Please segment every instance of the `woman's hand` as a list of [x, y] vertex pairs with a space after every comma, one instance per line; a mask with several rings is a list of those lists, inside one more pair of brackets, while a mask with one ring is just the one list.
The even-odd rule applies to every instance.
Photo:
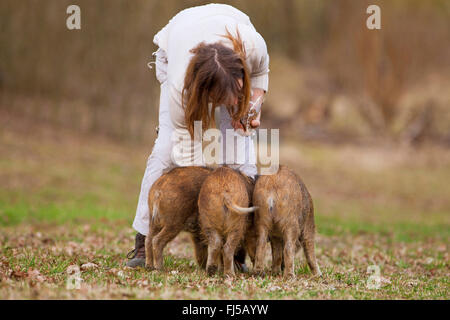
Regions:
[[[261, 105], [263, 101], [265, 93], [263, 89], [255, 88], [253, 88], [253, 94], [250, 100], [254, 103], [256, 102], [259, 104], [254, 106], [254, 107], [258, 109], [258, 112], [257, 117], [250, 122], [250, 126], [253, 128], [256, 128], [260, 126], [261, 109]], [[257, 102], [259, 98], [259, 100], [261, 101]]]
[[260, 112], [257, 118], [257, 119], [252, 120], [250, 124], [252, 128], [258, 128], [260, 125]]
[[[231, 120], [232, 126], [235, 130], [241, 129], [244, 130], [244, 126], [240, 120]], [[253, 129], [254, 127], [254, 129], [260, 126], [260, 113], [259, 113], [256, 119], [252, 120], [250, 124]]]
[[[250, 100], [251, 102], [251, 108], [252, 108], [258, 111], [257, 115], [255, 119], [251, 120], [250, 125], [252, 129], [258, 128], [260, 125], [260, 119], [261, 113], [260, 111], [262, 102], [264, 97], [263, 97], [265, 93], [263, 89], [255, 88], [251, 90], [253, 90], [253, 94]], [[245, 126], [247, 125], [241, 121], [243, 120], [231, 120], [231, 124], [234, 129], [237, 130], [242, 129], [240, 130], [245, 131]]]

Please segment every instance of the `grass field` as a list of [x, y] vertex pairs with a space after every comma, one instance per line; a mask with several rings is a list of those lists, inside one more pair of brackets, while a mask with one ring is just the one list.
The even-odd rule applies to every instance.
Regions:
[[[0, 299], [143, 299], [449, 299], [449, 257], [448, 252], [450, 217], [450, 150], [427, 146], [417, 150], [387, 146], [317, 145], [281, 140], [282, 146], [280, 153], [283, 162], [293, 168], [302, 176], [314, 199], [318, 232], [316, 250], [323, 277], [318, 279], [311, 275], [301, 252], [297, 255], [296, 278], [288, 281], [278, 276], [257, 277], [240, 273], [235, 280], [207, 276], [194, 264], [191, 245], [186, 234], [180, 234], [166, 249], [165, 272], [125, 269], [126, 253], [134, 246], [134, 232], [131, 227], [144, 168], [151, 146], [129, 146], [100, 137], [76, 135], [65, 128], [53, 129], [23, 121], [5, 114], [0, 114]], [[81, 287], [74, 289], [67, 285], [78, 267]], [[379, 270], [379, 278], [374, 278], [373, 268]], [[270, 251], [267, 251], [267, 268], [270, 263]]]

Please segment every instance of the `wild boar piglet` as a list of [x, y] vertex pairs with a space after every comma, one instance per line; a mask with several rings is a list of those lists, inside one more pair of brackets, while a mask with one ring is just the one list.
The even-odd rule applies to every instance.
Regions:
[[223, 258], [223, 269], [225, 275], [233, 277], [235, 275], [234, 266], [234, 255], [237, 249], [243, 246], [244, 238], [252, 221], [251, 213], [255, 211], [255, 207], [249, 207], [250, 195], [252, 194], [253, 184], [249, 179], [233, 169], [226, 167], [219, 167], [206, 178], [201, 188], [198, 201], [199, 213], [199, 223], [203, 234], [208, 243], [208, 254], [206, 270], [209, 275], [213, 275], [217, 270]]
[[257, 238], [254, 272], [263, 273], [263, 267], [265, 247], [268, 238], [270, 240], [272, 251], [272, 272], [280, 273], [284, 261], [284, 277], [294, 277], [294, 259], [297, 249], [302, 246], [309, 266], [313, 274], [321, 274], [315, 255], [315, 246], [314, 242], [315, 234], [314, 211], [312, 199], [305, 185], [295, 172], [285, 166], [280, 166], [276, 174], [260, 176], [255, 185], [253, 196], [253, 205], [258, 207], [254, 217], [254, 222]]
[[146, 268], [161, 270], [163, 267], [163, 251], [166, 245], [178, 235], [182, 231], [190, 232], [194, 247], [195, 258], [200, 267], [205, 268], [206, 264], [207, 251], [207, 247], [201, 237], [201, 233], [198, 224], [198, 209], [197, 202], [200, 189], [203, 182], [208, 175], [213, 171], [203, 167], [195, 166], [190, 167], [177, 167], [162, 175], [153, 185], [149, 192], [148, 202], [150, 215], [149, 222], [149, 233], [146, 238], [145, 244], [146, 256]]

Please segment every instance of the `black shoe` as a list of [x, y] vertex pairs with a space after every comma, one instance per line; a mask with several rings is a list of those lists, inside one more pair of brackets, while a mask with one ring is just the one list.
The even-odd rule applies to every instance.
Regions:
[[245, 263], [241, 263], [237, 261], [234, 262], [235, 266], [235, 269], [240, 272], [244, 273], [248, 273], [249, 271], [249, 270]]
[[135, 243], [135, 248], [127, 254], [127, 258], [130, 259], [126, 264], [127, 267], [135, 268], [136, 267], [144, 267], [145, 265], [145, 236], [139, 233], [136, 234]]

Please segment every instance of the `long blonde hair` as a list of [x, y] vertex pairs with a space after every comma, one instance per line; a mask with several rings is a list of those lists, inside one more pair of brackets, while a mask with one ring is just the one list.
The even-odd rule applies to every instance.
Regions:
[[[214, 121], [214, 112], [215, 108], [221, 105], [226, 105], [232, 119], [237, 121], [246, 114], [250, 98], [251, 87], [249, 72], [245, 62], [246, 54], [244, 46], [240, 35], [237, 29], [235, 38], [226, 28], [226, 34], [222, 36], [232, 42], [233, 50], [219, 42], [211, 44], [207, 44], [203, 42], [189, 51], [194, 54], [187, 68], [182, 93], [182, 104], [185, 111], [185, 121], [189, 132], [192, 138], [194, 138], [194, 121], [202, 121], [203, 128], [209, 128]], [[232, 108], [230, 102], [234, 97], [238, 97], [238, 103], [236, 108]], [[242, 87], [238, 84], [238, 79], [242, 79]], [[212, 102], [212, 108], [210, 114], [208, 106]]]

